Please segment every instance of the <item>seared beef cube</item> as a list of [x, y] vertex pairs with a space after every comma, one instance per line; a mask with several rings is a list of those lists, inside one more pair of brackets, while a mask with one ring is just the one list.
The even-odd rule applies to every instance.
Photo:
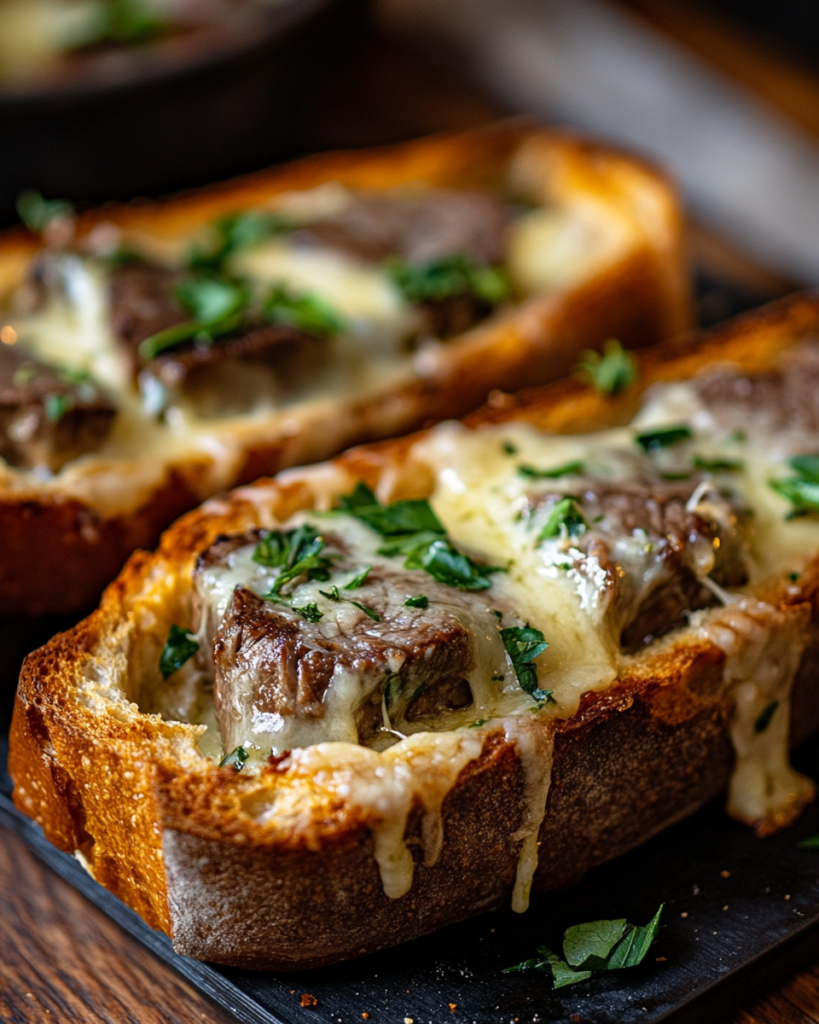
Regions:
[[[718, 600], [705, 578], [722, 587], [737, 587], [747, 582], [746, 512], [737, 500], [720, 492], [713, 483], [703, 484], [704, 477], [696, 475], [687, 480], [667, 481], [645, 474], [641, 478], [618, 481], [587, 478], [573, 488], [585, 526], [573, 536], [555, 539], [582, 585], [603, 596], [597, 607], [607, 616], [624, 649], [631, 651], [684, 622], [690, 611], [712, 605]], [[560, 493], [530, 495], [533, 507], [553, 508], [567, 495]]]
[[160, 383], [165, 398], [183, 393], [196, 404], [201, 415], [221, 415], [246, 411], [258, 400], [267, 400], [283, 388], [292, 389], [315, 372], [317, 361], [321, 360], [324, 342], [290, 326], [264, 324], [249, 318], [234, 330], [205, 342], [195, 339], [182, 341], [148, 359], [140, 353], [140, 345], [145, 339], [191, 319], [191, 315], [176, 302], [173, 292], [183, 279], [182, 273], [151, 264], [135, 263], [116, 268], [112, 273], [110, 284], [110, 312], [113, 329], [131, 360], [134, 377], [140, 379], [148, 394], [147, 376]]
[[[336, 712], [336, 722], [327, 722], [328, 738], [346, 738], [333, 735], [334, 725], [346, 726], [350, 716], [356, 719], [360, 730], [367, 732], [382, 725], [382, 696], [388, 718], [401, 720], [400, 710], [428, 692], [432, 695], [416, 715], [433, 714], [443, 706], [434, 699], [440, 683], [448, 684], [439, 694], [443, 703], [451, 699], [453, 683], [459, 688], [455, 699], [458, 707], [472, 702], [464, 675], [474, 666], [468, 631], [454, 616], [434, 609], [432, 614], [402, 608], [396, 617], [376, 622], [353, 606], [345, 605], [339, 617], [312, 623], [238, 586], [213, 642], [215, 705], [225, 748], [230, 749], [249, 739], [248, 732], [276, 732], [275, 723], [289, 718], [316, 719], [325, 717], [325, 698], [331, 682], [347, 691], [349, 706]], [[375, 722], [367, 707], [377, 707]], [[265, 721], [275, 726], [264, 729]]]
[[139, 262], [132, 262], [115, 268], [111, 271], [109, 279], [109, 303], [111, 323], [115, 337], [124, 345], [126, 351], [134, 357], [138, 346], [144, 339], [191, 318], [173, 298], [174, 287], [182, 280], [182, 273], [154, 264]]
[[[331, 580], [298, 590], [305, 580], [293, 580], [284, 594], [261, 596], [273, 580], [252, 558], [263, 531], [252, 531], [237, 537], [220, 538], [200, 557], [195, 571], [194, 625], [212, 648], [215, 704], [225, 750], [246, 742], [282, 749], [330, 740], [343, 740], [377, 745], [389, 741], [391, 730], [408, 731], [411, 723], [433, 722], [442, 714], [468, 707], [474, 700], [469, 680], [476, 667], [475, 642], [486, 645], [488, 637], [496, 646], [485, 668], [493, 675], [506, 672], [506, 655], [498, 634], [497, 597], [457, 590], [438, 582], [421, 570], [408, 570], [393, 562], [375, 561], [363, 582], [346, 591], [343, 584], [363, 566], [342, 534], [322, 533]], [[419, 593], [424, 595], [423, 607], [405, 602]], [[206, 669], [208, 654], [204, 644], [199, 658]]]
[[102, 389], [83, 373], [71, 370], [58, 370], [37, 362], [18, 346], [0, 345], [0, 455], [11, 465], [23, 468], [44, 467], [55, 473], [67, 462], [100, 447], [110, 431], [116, 409]]
[[333, 248], [365, 261], [380, 262], [390, 257], [398, 256], [411, 263], [425, 263], [456, 254], [464, 256], [480, 266], [502, 263], [505, 253], [506, 209], [501, 201], [488, 193], [437, 188], [419, 188], [415, 190], [360, 191], [337, 213], [300, 227], [292, 235], [297, 243]]

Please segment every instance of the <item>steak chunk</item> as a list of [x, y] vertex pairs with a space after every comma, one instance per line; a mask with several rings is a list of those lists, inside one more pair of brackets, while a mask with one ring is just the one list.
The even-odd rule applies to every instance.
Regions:
[[109, 434], [117, 408], [102, 389], [87, 374], [72, 370], [61, 370], [42, 364], [25, 353], [19, 346], [0, 345], [0, 455], [12, 466], [28, 469], [42, 467], [56, 473], [69, 461], [99, 448]]
[[205, 343], [195, 339], [181, 342], [149, 359], [144, 358], [138, 348], [145, 339], [191, 319], [191, 315], [176, 302], [173, 291], [185, 275], [177, 271], [146, 263], [132, 263], [112, 270], [110, 281], [110, 314], [113, 331], [129, 357], [135, 379], [140, 379], [147, 393], [146, 378], [153, 378], [161, 387], [165, 399], [184, 395], [196, 404], [201, 415], [215, 415], [247, 411], [256, 401], [295, 387], [313, 371], [322, 358], [323, 343], [317, 338], [289, 326], [264, 324], [250, 319], [235, 330]]
[[456, 254], [463, 255], [479, 265], [501, 264], [505, 255], [505, 233], [508, 218], [504, 205], [498, 198], [485, 192], [451, 190], [440, 188], [420, 188], [416, 190], [365, 191], [353, 193], [352, 199], [339, 212], [297, 228], [292, 239], [298, 244], [332, 248], [365, 261], [377, 263], [396, 255], [411, 263], [425, 263]]
[[[573, 535], [557, 536], [549, 542], [556, 546], [555, 561], [567, 563], [589, 606], [606, 616], [625, 651], [632, 651], [685, 621], [688, 612], [712, 605], [718, 600], [705, 579], [723, 587], [742, 586], [748, 579], [748, 564], [745, 510], [736, 499], [721, 492], [716, 485], [698, 474], [681, 481], [668, 481], [645, 473], [636, 478], [617, 481], [590, 477], [574, 488], [575, 506], [586, 524], [573, 526]], [[533, 508], [552, 509], [567, 495], [551, 491], [529, 496]]]
[[[252, 531], [239, 537], [221, 538], [200, 557], [195, 573], [195, 616], [200, 634], [209, 639], [213, 653], [214, 699], [224, 747], [228, 750], [247, 742], [277, 750], [332, 740], [374, 744], [387, 743], [392, 730], [411, 731], [410, 723], [423, 722], [432, 727], [440, 714], [470, 706], [474, 702], [469, 677], [476, 668], [475, 635], [498, 637], [498, 622], [485, 595], [457, 590], [440, 583], [421, 570], [408, 570], [388, 560], [356, 555], [354, 546], [341, 534], [323, 534], [328, 583], [296, 578], [279, 593], [265, 595], [276, 576], [252, 561], [262, 531]], [[365, 580], [346, 590], [351, 574], [362, 571], [362, 557], [370, 568]], [[506, 660], [502, 644], [496, 639], [500, 654], [494, 672], [504, 673]], [[424, 607], [405, 603], [422, 593]], [[355, 530], [367, 532], [361, 524], [352, 524]]]

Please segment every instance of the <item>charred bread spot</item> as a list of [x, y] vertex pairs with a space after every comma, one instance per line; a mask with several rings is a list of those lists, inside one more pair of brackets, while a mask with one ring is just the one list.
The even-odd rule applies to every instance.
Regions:
[[56, 473], [68, 462], [84, 454], [98, 450], [109, 434], [116, 412], [116, 407], [101, 387], [86, 374], [53, 368], [35, 360], [16, 346], [0, 345], [0, 455], [12, 466], [26, 468], [44, 467]]

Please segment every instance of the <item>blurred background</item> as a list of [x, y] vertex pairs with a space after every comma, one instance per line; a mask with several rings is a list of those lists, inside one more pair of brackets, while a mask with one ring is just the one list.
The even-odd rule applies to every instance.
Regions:
[[[672, 168], [682, 185], [694, 220], [693, 249], [704, 278], [702, 318], [709, 321], [803, 283], [819, 283], [819, 74], [819, 5], [813, 0], [781, 0], [776, 4], [738, 0], [0, 0], [0, 224], [14, 221], [14, 198], [26, 187], [83, 204], [143, 194], [157, 195], [248, 171], [313, 150], [395, 141], [431, 131], [468, 127], [521, 111], [580, 128], [639, 150]], [[709, 284], [730, 278], [733, 291], [721, 297]]]

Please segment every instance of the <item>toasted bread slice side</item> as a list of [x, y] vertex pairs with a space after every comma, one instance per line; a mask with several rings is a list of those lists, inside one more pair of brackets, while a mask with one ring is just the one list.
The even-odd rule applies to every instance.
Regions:
[[[733, 591], [724, 607], [709, 606], [632, 654], [615, 657], [616, 675], [569, 696], [571, 677], [555, 684], [556, 710], [531, 714], [531, 707], [467, 727], [416, 732], [381, 750], [336, 741], [303, 747], [238, 772], [201, 754], [208, 747], [195, 672], [180, 671], [163, 681], [157, 667], [170, 624], [191, 625], [192, 574], [197, 558], [220, 538], [259, 528], [273, 530], [303, 508], [328, 509], [359, 480], [388, 497], [421, 498], [432, 492], [434, 477], [429, 445], [456, 427], [353, 450], [329, 464], [297, 470], [211, 500], [167, 531], [156, 554], [136, 553], [91, 617], [28, 658], [14, 711], [10, 761], [17, 803], [60, 848], [78, 852], [97, 879], [154, 925], [167, 931], [186, 955], [257, 968], [285, 969], [315, 966], [375, 951], [511, 900], [522, 910], [529, 885], [537, 893], [575, 881], [590, 868], [631, 848], [730, 787], [729, 808], [764, 833], [791, 822], [814, 790], [787, 767], [786, 747], [819, 727], [819, 702], [813, 685], [819, 653], [819, 561], [813, 547], [802, 550], [798, 574], [776, 569]], [[690, 383], [729, 369], [754, 381], [814, 349], [819, 335], [819, 300], [801, 296], [643, 356], [640, 383], [612, 399], [570, 380], [471, 416], [462, 437], [489, 431], [495, 445], [529, 423], [554, 432], [561, 445], [572, 433], [630, 422], [640, 404], [670, 382]], [[815, 522], [794, 520], [798, 537], [813, 536]], [[583, 649], [570, 665], [584, 668]]]
[[[567, 224], [589, 225], [609, 242], [594, 249], [576, 248], [554, 264], [550, 285], [440, 345], [424, 350], [384, 382], [371, 380], [260, 415], [230, 417], [199, 426], [187, 442], [146, 427], [142, 438], [115, 425], [111, 444], [67, 463], [52, 476], [4, 466], [0, 475], [0, 519], [6, 528], [0, 575], [0, 614], [45, 614], [87, 608], [134, 548], [154, 546], [160, 530], [185, 510], [217, 491], [293, 465], [318, 461], [356, 443], [397, 434], [443, 418], [462, 415], [482, 403], [492, 388], [511, 390], [565, 375], [583, 351], [615, 335], [627, 346], [638, 347], [681, 332], [689, 323], [689, 291], [682, 245], [681, 216], [674, 189], [660, 172], [633, 158], [557, 131], [509, 122], [486, 129], [359, 153], [328, 154], [159, 203], [142, 202], [85, 213], [76, 221], [74, 243], [81, 247], [115, 235], [123, 245], [173, 261], [189, 241], [218, 217], [265, 206], [280, 197], [334, 183], [348, 189], [382, 190], [419, 185], [452, 189], [522, 187], [534, 200], [556, 210]], [[41, 243], [18, 231], [0, 239], [0, 309], [20, 286]]]

